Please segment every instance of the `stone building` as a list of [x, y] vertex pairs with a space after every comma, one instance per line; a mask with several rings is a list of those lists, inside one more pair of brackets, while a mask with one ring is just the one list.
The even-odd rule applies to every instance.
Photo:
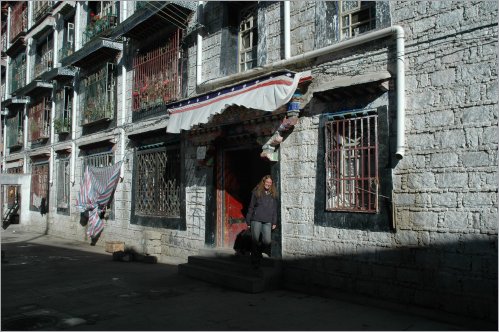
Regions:
[[236, 234], [242, 229], [250, 192], [263, 175], [272, 174], [280, 191], [279, 228], [273, 236], [273, 254], [284, 261], [284, 287], [322, 293], [340, 290], [497, 322], [497, 126], [498, 112], [497, 62], [498, 10], [496, 1], [389, 1], [211, 2], [55, 1], [14, 2], [2, 2], [2, 206], [4, 214], [18, 196], [20, 224], [28, 229], [88, 242], [76, 203], [85, 166], [107, 166], [122, 160], [121, 179], [105, 217], [105, 228], [97, 244], [117, 240], [161, 259], [170, 256], [185, 258], [206, 247], [231, 248]]

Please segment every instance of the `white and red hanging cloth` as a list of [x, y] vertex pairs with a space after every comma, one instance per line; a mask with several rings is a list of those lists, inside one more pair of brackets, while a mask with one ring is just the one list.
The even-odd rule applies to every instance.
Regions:
[[86, 166], [77, 200], [77, 206], [81, 212], [89, 211], [87, 234], [92, 238], [98, 235], [104, 229], [104, 223], [100, 218], [99, 214], [103, 211], [108, 204], [115, 190], [120, 178], [120, 170], [122, 161], [121, 161], [111, 166], [103, 167], [96, 167]]
[[[203, 123], [207, 123], [213, 115], [223, 112], [227, 107], [235, 105], [253, 109], [272, 112], [290, 101], [300, 81], [305, 74], [285, 71], [267, 75], [257, 79], [215, 91], [173, 104], [169, 107], [168, 111], [170, 115], [166, 131], [172, 133], [178, 133], [182, 130], [189, 130], [192, 126]], [[309, 75], [311, 72], [305, 72]]]

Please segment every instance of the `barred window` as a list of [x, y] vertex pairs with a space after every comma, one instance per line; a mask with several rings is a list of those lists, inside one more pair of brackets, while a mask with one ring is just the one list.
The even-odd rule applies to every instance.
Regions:
[[169, 217], [176, 218], [180, 217], [180, 208], [181, 204], [180, 191], [180, 145], [175, 145], [159, 148], [142, 150], [137, 152], [136, 157], [135, 178], [135, 214], [141, 216], [148, 216]]
[[70, 211], [70, 159], [67, 157], [58, 160], [57, 163], [57, 212], [68, 214]]
[[341, 35], [341, 39], [349, 38], [374, 29], [376, 24], [376, 11], [375, 9], [376, 1], [362, 1], [358, 0], [356, 1], [340, 1], [340, 15]]
[[[87, 155], [83, 156], [82, 173], [82, 177], [83, 177], [86, 166], [97, 167], [103, 167], [110, 166], [114, 164], [114, 157], [113, 152], [108, 151], [100, 152], [103, 150], [107, 150], [110, 148], [105, 148], [101, 149], [98, 149], [87, 151]], [[109, 214], [109, 219], [113, 220], [115, 218], [114, 205], [114, 196], [109, 202], [107, 206], [107, 210]]]
[[34, 211], [47, 212], [48, 210], [48, 201], [49, 197], [48, 193], [49, 189], [48, 183], [49, 169], [49, 162], [44, 162], [42, 163], [33, 163], [31, 169], [31, 181], [30, 204], [30, 210]]
[[326, 174], [326, 210], [333, 211], [368, 212], [375, 213], [378, 209], [378, 149], [377, 114], [369, 115], [364, 115], [357, 113], [350, 113], [351, 117], [335, 118], [325, 124]]

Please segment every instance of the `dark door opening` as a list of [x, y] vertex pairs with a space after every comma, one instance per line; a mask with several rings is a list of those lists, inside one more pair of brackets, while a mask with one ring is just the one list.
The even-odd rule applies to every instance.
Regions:
[[271, 172], [271, 166], [269, 161], [260, 157], [261, 147], [256, 148], [252, 148], [223, 151], [222, 164], [219, 169], [223, 173], [217, 178], [221, 179], [219, 186], [218, 205], [219, 209], [218, 213], [218, 234], [217, 245], [224, 247], [232, 247], [238, 233], [246, 227], [245, 219], [253, 188], [257, 185], [261, 178]]

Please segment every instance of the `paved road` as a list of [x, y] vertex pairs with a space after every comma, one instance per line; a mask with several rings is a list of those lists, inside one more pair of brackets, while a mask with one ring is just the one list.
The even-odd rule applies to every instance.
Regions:
[[469, 327], [453, 325], [418, 316], [381, 308], [282, 290], [271, 291], [258, 294], [248, 294], [226, 289], [182, 276], [177, 273], [178, 260], [168, 264], [149, 264], [134, 262], [116, 262], [100, 247], [92, 247], [87, 243], [70, 241], [51, 236], [26, 233], [10, 227], [2, 232], [2, 249], [7, 256], [1, 266], [1, 310], [2, 330], [131, 330], [136, 331], [159, 330], [370, 330], [469, 330]]

